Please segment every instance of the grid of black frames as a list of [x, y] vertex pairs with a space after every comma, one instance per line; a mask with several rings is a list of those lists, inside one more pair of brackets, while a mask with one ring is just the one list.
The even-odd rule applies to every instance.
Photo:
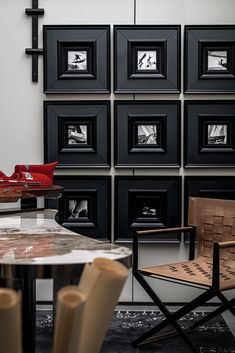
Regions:
[[[114, 25], [114, 93], [180, 93], [181, 89], [180, 75], [181, 67], [181, 25]], [[53, 93], [110, 93], [110, 25], [46, 25], [43, 27], [45, 52], [44, 59], [44, 92], [48, 94]], [[187, 25], [184, 30], [184, 93], [235, 93], [235, 25], [209, 25], [195, 26]]]
[[[114, 93], [172, 93], [177, 94], [181, 92], [180, 71], [181, 62], [180, 51], [181, 26], [116, 25], [114, 29]], [[114, 168], [179, 168], [181, 164], [181, 134], [180, 117], [181, 105], [179, 101], [114, 101]], [[44, 92], [48, 94], [53, 93], [110, 93], [110, 26], [106, 25], [82, 26], [53, 25], [44, 27]], [[59, 168], [111, 168], [110, 141], [110, 101], [46, 101], [44, 105], [44, 150], [45, 162], [59, 161]], [[133, 230], [143, 228], [150, 228], [180, 225], [181, 178], [176, 176], [171, 177], [149, 176], [133, 177], [115, 176], [115, 241], [130, 241]], [[235, 25], [185, 26], [184, 33], [184, 90], [184, 94], [235, 93]], [[194, 101], [185, 101], [184, 110], [184, 168], [235, 167], [235, 104], [231, 101]], [[110, 177], [59, 176], [54, 180], [65, 187], [64, 195], [54, 207], [58, 207], [60, 221], [64, 226], [87, 235], [110, 240], [111, 229], [110, 218], [111, 195], [110, 190]], [[234, 198], [235, 186], [231, 177], [195, 176], [185, 176], [185, 222], [186, 224], [188, 196], [197, 196], [217, 198]], [[176, 242], [180, 240], [179, 233], [156, 241], [165, 242]], [[101, 203], [101, 192], [105, 201]]]
[[[181, 128], [180, 119], [181, 105], [179, 101], [115, 101], [114, 108], [114, 168], [179, 168], [181, 164]], [[110, 101], [45, 101], [44, 106], [44, 163], [59, 161], [58, 168], [111, 168], [111, 156]], [[235, 103], [231, 101], [203, 101], [189, 100], [184, 102], [184, 168], [191, 168], [231, 168], [235, 167]]]

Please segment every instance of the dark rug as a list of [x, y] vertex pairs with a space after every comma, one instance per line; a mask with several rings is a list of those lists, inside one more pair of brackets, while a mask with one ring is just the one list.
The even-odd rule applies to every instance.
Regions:
[[[162, 320], [164, 317], [160, 312], [146, 311], [116, 311], [100, 353], [171, 353], [191, 353], [191, 351], [180, 337], [175, 337], [137, 349], [133, 348], [130, 343], [139, 336]], [[200, 353], [235, 353], [235, 339], [226, 324], [222, 316], [218, 316], [207, 323], [197, 328], [190, 335], [193, 342], [199, 350]], [[51, 352], [52, 338], [52, 317], [50, 311], [37, 311], [37, 353], [47, 353]], [[184, 316], [184, 318], [179, 320], [181, 327], [186, 328], [193, 323], [202, 317], [207, 313], [201, 312], [194, 312]], [[166, 333], [169, 328], [161, 331]]]

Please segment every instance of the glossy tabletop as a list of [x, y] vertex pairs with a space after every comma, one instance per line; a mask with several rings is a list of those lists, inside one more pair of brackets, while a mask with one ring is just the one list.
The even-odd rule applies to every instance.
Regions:
[[125, 247], [97, 240], [75, 233], [64, 228], [55, 221], [56, 210], [39, 210], [31, 212], [24, 212], [5, 214], [0, 214], [0, 275], [1, 283], [6, 286], [14, 280], [19, 284], [22, 295], [23, 353], [36, 353], [36, 279], [43, 278], [54, 279], [54, 297], [61, 284], [59, 282], [75, 280], [79, 279], [85, 264], [91, 262], [97, 257], [103, 257], [120, 261], [128, 267], [131, 267], [131, 250]]
[[61, 279], [76, 276], [79, 264], [82, 270], [84, 264], [92, 261], [97, 257], [104, 257], [115, 260], [119, 260], [129, 268], [131, 265], [131, 250], [128, 248], [105, 242], [81, 235], [68, 230], [59, 225], [55, 220], [55, 216], [57, 211], [53, 210], [38, 211], [8, 214], [0, 216], [0, 278], [20, 278], [24, 279], [47, 278]]

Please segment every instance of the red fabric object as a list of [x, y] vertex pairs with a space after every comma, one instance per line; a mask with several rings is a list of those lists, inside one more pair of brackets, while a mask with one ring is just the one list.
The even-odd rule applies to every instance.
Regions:
[[53, 162], [53, 163], [37, 165], [16, 165], [15, 167], [15, 171], [12, 176], [13, 180], [15, 177], [15, 179], [31, 183], [39, 183], [43, 185], [52, 185], [53, 183], [53, 175], [56, 165], [57, 167], [58, 162]]
[[31, 165], [16, 165], [15, 168], [15, 172], [31, 172], [43, 174], [47, 175], [50, 178], [52, 178], [55, 169], [58, 164], [58, 162], [55, 162], [47, 164]]
[[53, 184], [53, 180], [46, 175], [41, 173], [25, 172], [20, 172], [16, 173], [13, 173], [13, 174], [9, 180], [12, 179], [25, 184], [36, 184], [47, 185], [51, 185]]
[[1, 182], [3, 179], [4, 181], [9, 179], [9, 177], [1, 171], [0, 172], [0, 178]]
[[7, 184], [12, 184], [10, 185], [19, 184], [27, 184], [31, 185], [35, 184], [44, 185], [53, 185], [53, 175], [56, 165], [57, 167], [58, 162], [53, 162], [55, 163], [36, 165], [17, 165], [16, 164], [14, 173], [10, 176], [5, 175], [1, 170], [0, 173], [0, 185]]

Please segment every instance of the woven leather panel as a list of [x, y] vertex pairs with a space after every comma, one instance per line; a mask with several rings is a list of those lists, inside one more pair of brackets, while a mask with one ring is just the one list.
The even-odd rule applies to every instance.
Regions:
[[[197, 227], [198, 251], [198, 255], [194, 261], [188, 261], [159, 266], [152, 266], [139, 269], [146, 275], [155, 275], [200, 285], [212, 286], [212, 262], [213, 246], [214, 242], [220, 242], [235, 241], [235, 201], [225, 200], [219, 200], [194, 198], [190, 201], [195, 203], [194, 204], [190, 211], [195, 213], [190, 215], [189, 217], [194, 220], [190, 223]], [[235, 248], [220, 249], [220, 290], [235, 288]]]

